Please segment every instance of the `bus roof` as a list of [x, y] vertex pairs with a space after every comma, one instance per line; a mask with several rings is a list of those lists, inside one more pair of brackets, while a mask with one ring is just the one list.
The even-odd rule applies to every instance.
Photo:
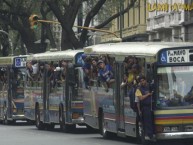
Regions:
[[12, 56], [8, 57], [0, 57], [0, 66], [12, 65], [14, 62], [14, 57]]
[[[23, 59], [22, 58], [25, 58], [29, 55], [21, 55], [17, 56], [12, 56], [0, 57], [0, 66], [6, 66], [15, 65], [15, 59], [19, 58]], [[25, 60], [21, 60], [23, 61]]]
[[60, 59], [67, 60], [73, 60], [75, 57], [77, 53], [83, 52], [83, 50], [67, 50], [63, 51], [50, 52], [49, 50], [49, 52], [34, 54], [30, 55], [27, 59], [28, 61], [33, 60], [38, 60], [47, 61], [62, 60]]
[[119, 43], [112, 43], [100, 44], [86, 47], [85, 49], [84, 47], [84, 53], [87, 54], [93, 55], [108, 54], [112, 56], [118, 55], [123, 56], [129, 55], [142, 56], [155, 56], [159, 50], [163, 49], [164, 48], [169, 48], [191, 46], [193, 47], [193, 43], [189, 42], [123, 42]]

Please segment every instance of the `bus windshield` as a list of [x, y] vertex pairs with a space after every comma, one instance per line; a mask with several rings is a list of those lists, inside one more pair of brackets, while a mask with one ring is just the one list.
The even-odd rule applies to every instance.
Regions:
[[157, 72], [158, 76], [158, 98], [157, 105], [161, 107], [180, 107], [184, 106], [188, 107], [193, 106], [193, 66], [173, 66], [171, 67], [162, 67], [158, 68]]

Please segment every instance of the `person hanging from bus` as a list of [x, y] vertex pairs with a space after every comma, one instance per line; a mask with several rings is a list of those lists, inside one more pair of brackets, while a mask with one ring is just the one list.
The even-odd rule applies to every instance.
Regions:
[[6, 74], [6, 68], [0, 68], [0, 90], [4, 90], [3, 89], [5, 86], [7, 81], [6, 77], [7, 79]]
[[115, 82], [115, 81], [112, 68], [109, 64], [105, 64], [103, 60], [99, 60], [97, 64], [99, 68], [99, 70], [98, 75], [101, 81], [105, 83], [105, 87], [107, 92], [108, 92], [108, 90], [111, 84]]
[[82, 67], [84, 73], [84, 77], [85, 87], [86, 88], [88, 89], [90, 80], [91, 66], [90, 62], [91, 58], [90, 57], [85, 55], [86, 54], [82, 54], [82, 58], [84, 61], [84, 63]]
[[43, 79], [44, 71], [44, 67], [45, 63], [43, 61], [39, 61], [38, 64], [38, 68], [39, 66], [38, 71], [39, 69], [38, 74], [38, 81], [42, 81]]
[[153, 140], [154, 138], [154, 132], [153, 121], [152, 104], [153, 106], [152, 101], [153, 90], [151, 89], [149, 84], [148, 84], [146, 79], [145, 76], [140, 76], [138, 79], [140, 83], [140, 84], [135, 93], [135, 96], [138, 97], [138, 98], [140, 102], [140, 108], [142, 125], [143, 125], [145, 133], [145, 139], [148, 140]]
[[60, 76], [61, 83], [63, 83], [65, 81], [66, 77], [67, 70], [68, 62], [69, 61], [63, 60], [60, 62], [60, 67], [61, 71]]
[[98, 75], [98, 72], [97, 61], [98, 63], [97, 58], [92, 58], [91, 63], [91, 77], [92, 79], [96, 79]]

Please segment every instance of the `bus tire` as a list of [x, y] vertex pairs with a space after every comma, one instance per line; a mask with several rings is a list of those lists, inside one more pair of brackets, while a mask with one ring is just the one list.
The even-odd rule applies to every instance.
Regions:
[[35, 120], [36, 124], [35, 122], [37, 128], [39, 129], [37, 130], [41, 130], [45, 129], [45, 127], [44, 122], [43, 124], [40, 120], [40, 115], [39, 106], [36, 106], [35, 116]]
[[46, 129], [50, 131], [54, 129], [55, 128], [55, 124], [53, 123], [49, 124], [46, 124]]
[[4, 114], [3, 119], [3, 124], [5, 125], [9, 125], [9, 122], [7, 118], [7, 114], [8, 113]]

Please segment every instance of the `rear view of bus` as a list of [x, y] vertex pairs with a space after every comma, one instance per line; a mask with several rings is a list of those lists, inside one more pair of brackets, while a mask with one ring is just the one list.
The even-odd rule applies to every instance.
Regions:
[[180, 48], [164, 49], [158, 53], [157, 74], [156, 80], [157, 84], [157, 91], [156, 110], [154, 113], [155, 115], [155, 130], [157, 134], [157, 139], [167, 139], [192, 138], [193, 132], [193, 64], [192, 66], [193, 58], [193, 47], [178, 47]]
[[25, 75], [26, 57], [24, 56], [18, 57], [4, 57], [0, 58], [0, 105], [0, 119], [4, 124], [8, 124], [13, 123], [18, 120], [27, 120], [24, 116], [23, 107], [24, 109], [24, 85]]
[[82, 69], [81, 58], [83, 51], [81, 50], [65, 50], [67, 51], [41, 53], [32, 55], [27, 58], [27, 73], [26, 77], [25, 100], [24, 106], [25, 108], [25, 117], [34, 122], [35, 122], [37, 128], [41, 130], [46, 128], [50, 130], [55, 128], [53, 127], [58, 124], [63, 131], [68, 132], [75, 130], [76, 124], [80, 125], [84, 125], [83, 112], [83, 101], [82, 94], [83, 74]]

